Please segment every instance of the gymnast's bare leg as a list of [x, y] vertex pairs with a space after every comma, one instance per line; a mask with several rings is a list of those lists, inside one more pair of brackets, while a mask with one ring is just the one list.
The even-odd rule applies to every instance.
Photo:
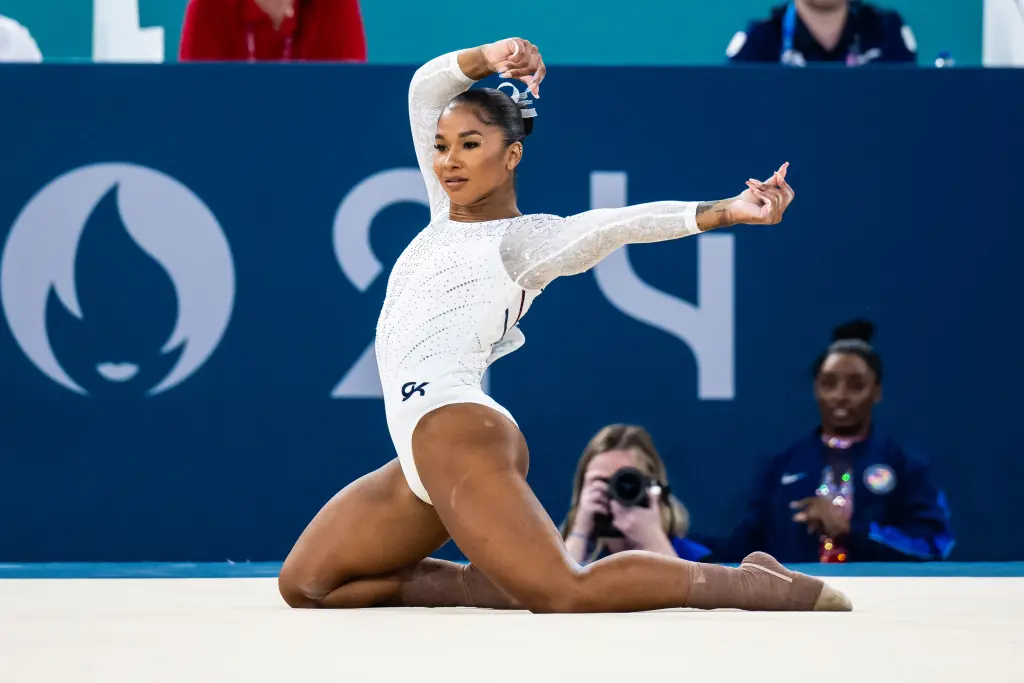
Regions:
[[[673, 607], [736, 608], [755, 610], [849, 610], [847, 599], [818, 580], [785, 570], [764, 553], [750, 557], [751, 565], [738, 569], [686, 562], [640, 551], [622, 552], [583, 568], [571, 560], [557, 531], [525, 481], [529, 455], [521, 433], [507, 418], [482, 405], [463, 404], [438, 409], [423, 419], [414, 432], [415, 464], [436, 506], [425, 504], [410, 489], [396, 460], [350, 484], [323, 507], [296, 542], [279, 575], [279, 589], [286, 603], [295, 608], [442, 607], [476, 607], [554, 612], [638, 611]], [[449, 540], [449, 532], [473, 564], [468, 566], [427, 557]]]
[[309, 524], [286, 559], [279, 576], [279, 590], [286, 603], [295, 608], [360, 608], [382, 606], [454, 607], [469, 606], [503, 609], [520, 609], [521, 605], [495, 586], [476, 568], [427, 557], [450, 539], [434, 508], [417, 498], [409, 488], [397, 460], [393, 460], [381, 468], [359, 479], [334, 496]]
[[527, 484], [528, 452], [524, 438], [513, 423], [487, 406], [467, 403], [438, 408], [420, 420], [413, 434], [413, 451], [418, 471], [443, 525], [471, 562], [512, 597], [533, 612], [627, 612], [686, 607], [705, 609], [734, 608], [751, 610], [848, 611], [852, 607], [845, 597], [818, 579], [789, 571], [764, 553], [754, 553], [739, 569], [696, 563], [640, 551], [621, 552], [582, 568], [571, 559], [557, 530]]

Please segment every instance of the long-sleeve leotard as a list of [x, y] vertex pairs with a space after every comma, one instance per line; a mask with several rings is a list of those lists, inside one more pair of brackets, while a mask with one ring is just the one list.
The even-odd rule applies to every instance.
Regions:
[[[525, 289], [540, 290], [557, 277], [577, 274], [587, 271], [616, 249], [627, 244], [670, 240], [697, 233], [696, 214], [697, 202], [662, 201], [612, 209], [598, 209], [563, 218], [544, 214], [528, 215], [508, 222], [508, 229], [502, 241], [501, 255], [507, 270], [516, 282]], [[457, 51], [431, 60], [416, 72], [409, 89], [409, 114], [417, 160], [427, 188], [432, 221], [447, 218], [449, 199], [434, 173], [432, 160], [437, 120], [451, 99], [468, 89], [474, 82], [459, 68]]]
[[631, 243], [663, 241], [697, 233], [697, 203], [664, 201], [613, 209], [598, 209], [567, 217], [533, 214], [479, 222], [451, 221], [449, 199], [433, 171], [434, 139], [438, 119], [452, 99], [474, 83], [459, 67], [457, 52], [436, 58], [418, 69], [411, 83], [408, 98], [410, 123], [417, 161], [425, 183], [430, 207], [430, 224], [410, 242], [391, 271], [376, 331], [375, 350], [389, 427], [403, 470], [414, 492], [426, 502], [431, 502], [418, 476], [412, 452], [412, 433], [422, 416], [439, 407], [459, 403], [480, 403], [512, 418], [510, 414], [482, 390], [482, 377], [492, 362], [521, 347], [526, 338], [518, 325], [539, 293], [555, 278], [585, 272], [619, 247]]

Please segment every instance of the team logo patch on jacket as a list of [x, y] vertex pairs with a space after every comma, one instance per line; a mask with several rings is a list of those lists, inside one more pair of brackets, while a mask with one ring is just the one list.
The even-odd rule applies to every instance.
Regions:
[[891, 492], [896, 487], [896, 477], [892, 469], [884, 465], [874, 465], [865, 469], [864, 478], [864, 482], [868, 489], [877, 494], [883, 494]]

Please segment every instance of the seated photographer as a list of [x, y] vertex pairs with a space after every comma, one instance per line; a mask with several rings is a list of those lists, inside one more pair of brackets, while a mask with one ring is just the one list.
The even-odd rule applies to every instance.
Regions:
[[581, 565], [624, 550], [645, 550], [692, 560], [709, 553], [706, 548], [685, 539], [689, 523], [689, 512], [669, 491], [666, 469], [649, 433], [641, 427], [628, 425], [609, 425], [597, 433], [584, 450], [575, 475], [570, 509], [561, 529], [569, 554]]
[[833, 342], [814, 364], [814, 394], [820, 414], [820, 426], [774, 457], [756, 474], [741, 523], [729, 536], [717, 539], [697, 537], [712, 551], [702, 561], [727, 563], [738, 562], [749, 552], [765, 551], [785, 563], [902, 562], [946, 559], [954, 543], [945, 495], [934, 483], [926, 461], [895, 440], [879, 433], [873, 426], [872, 413], [882, 394], [882, 360], [871, 344], [873, 324], [857, 320], [833, 331]]

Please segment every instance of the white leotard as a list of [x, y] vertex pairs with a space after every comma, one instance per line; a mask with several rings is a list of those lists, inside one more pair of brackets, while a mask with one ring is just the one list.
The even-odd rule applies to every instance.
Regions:
[[513, 419], [509, 413], [481, 390], [481, 377], [493, 361], [519, 348], [526, 340], [518, 325], [540, 292], [556, 277], [585, 272], [623, 244], [671, 240], [696, 233], [696, 202], [657, 202], [616, 209], [598, 209], [565, 218], [542, 214], [475, 223], [449, 221], [449, 199], [433, 171], [434, 138], [438, 117], [451, 100], [474, 83], [459, 68], [455, 52], [430, 61], [416, 71], [409, 89], [409, 112], [415, 151], [426, 184], [431, 211], [431, 222], [403, 251], [391, 272], [376, 332], [376, 353], [389, 429], [409, 486], [423, 501], [431, 502], [412, 461], [411, 434], [422, 415], [444, 405], [469, 402], [486, 405]]

